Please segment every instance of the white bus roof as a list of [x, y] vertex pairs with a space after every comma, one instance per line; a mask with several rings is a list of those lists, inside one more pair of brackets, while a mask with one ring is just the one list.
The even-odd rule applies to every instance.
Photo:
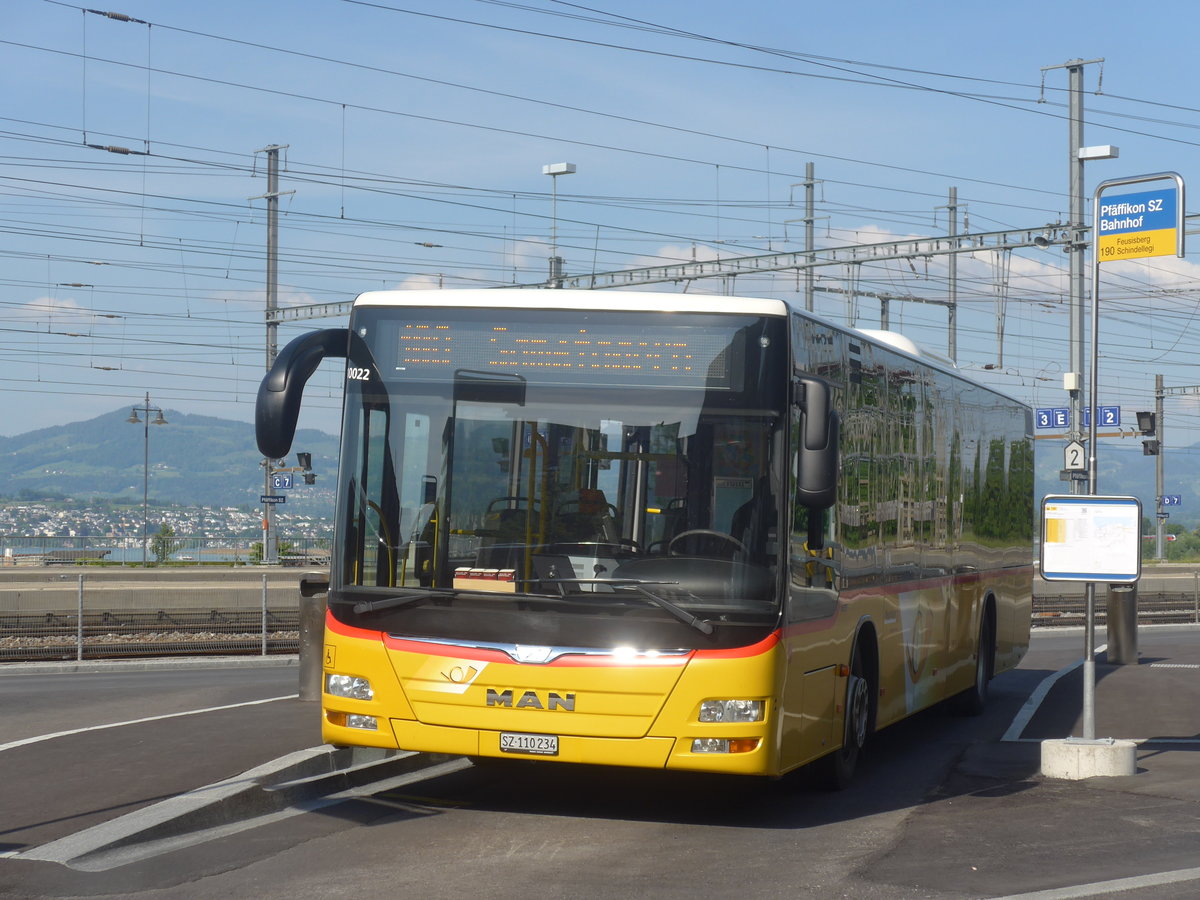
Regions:
[[782, 316], [788, 314], [789, 306], [783, 300], [653, 292], [532, 289], [497, 290], [491, 289], [435, 290], [407, 290], [373, 291], [358, 295], [355, 306], [410, 306], [598, 310], [663, 312], [741, 313]]

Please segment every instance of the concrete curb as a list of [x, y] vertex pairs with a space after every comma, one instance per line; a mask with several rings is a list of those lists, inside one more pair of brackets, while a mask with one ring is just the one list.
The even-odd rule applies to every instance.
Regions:
[[1041, 745], [1041, 773], [1044, 777], [1068, 780], [1079, 780], [1095, 777], [1118, 777], [1135, 775], [1137, 770], [1136, 757], [1137, 744], [1133, 741], [1114, 739], [1085, 740], [1080, 738], [1067, 738], [1059, 740], [1044, 740]]

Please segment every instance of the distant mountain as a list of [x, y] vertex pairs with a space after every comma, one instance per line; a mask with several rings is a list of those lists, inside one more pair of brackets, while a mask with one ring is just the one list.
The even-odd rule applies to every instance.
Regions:
[[[95, 497], [141, 502], [143, 479], [144, 426], [128, 424], [128, 405], [90, 420], [47, 428], [12, 437], [0, 437], [0, 497], [66, 497], [82, 504]], [[149, 496], [152, 502], [220, 506], [256, 506], [263, 489], [263, 475], [252, 424], [166, 410], [167, 426], [149, 426]], [[1144, 515], [1153, 518], [1155, 494], [1155, 457], [1143, 456], [1140, 441], [1105, 441], [1100, 448], [1098, 481], [1100, 494], [1136, 495], [1142, 501]], [[288, 492], [288, 511], [328, 515], [332, 512], [339, 439], [320, 430], [298, 430], [293, 448], [311, 453], [317, 485], [300, 485]], [[1171, 523], [1195, 527], [1200, 512], [1200, 447], [1167, 449], [1164, 493], [1182, 495], [1182, 505], [1171, 508]], [[1063, 460], [1061, 442], [1036, 441], [1037, 500], [1047, 493], [1070, 493], [1069, 484], [1058, 479]]]
[[[128, 423], [128, 405], [90, 420], [46, 428], [11, 437], [0, 437], [0, 495], [8, 497], [67, 497], [83, 503], [98, 497], [141, 502], [146, 442], [145, 426]], [[223, 506], [257, 505], [265, 483], [252, 424], [206, 416], [185, 414], [167, 409], [163, 412], [168, 425], [149, 425], [149, 468], [148, 491], [150, 502]], [[289, 512], [314, 503], [326, 514], [332, 510], [332, 491], [335, 485], [338, 448], [337, 437], [312, 429], [298, 430], [293, 447], [312, 454], [312, 468], [319, 476], [315, 486], [300, 485], [288, 493]], [[296, 465], [294, 456], [286, 464]]]
[[[1141, 501], [1143, 517], [1154, 521], [1156, 493], [1155, 457], [1143, 455], [1141, 440], [1103, 440], [1098, 447], [1097, 492], [1102, 495], [1136, 496]], [[1164, 495], [1181, 495], [1182, 503], [1169, 509], [1169, 524], [1181, 524], [1191, 531], [1200, 519], [1200, 451], [1200, 444], [1185, 448], [1168, 448], [1164, 460]], [[1036, 450], [1036, 488], [1038, 502], [1046, 493], [1071, 493], [1070, 484], [1058, 479], [1063, 463], [1063, 442], [1038, 440]]]

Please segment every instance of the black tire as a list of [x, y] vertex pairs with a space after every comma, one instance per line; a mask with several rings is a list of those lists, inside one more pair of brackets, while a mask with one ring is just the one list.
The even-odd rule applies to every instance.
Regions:
[[955, 697], [954, 702], [954, 710], [957, 714], [967, 716], [976, 716], [981, 714], [986, 706], [989, 690], [989, 684], [994, 674], [995, 652], [995, 643], [994, 630], [991, 617], [985, 611], [982, 618], [976, 651], [975, 668], [975, 676], [972, 686]]
[[831, 791], [845, 789], [851, 783], [871, 729], [871, 694], [872, 686], [863, 661], [861, 647], [857, 642], [852, 656], [846, 691], [844, 729], [842, 747], [816, 762], [819, 786]]

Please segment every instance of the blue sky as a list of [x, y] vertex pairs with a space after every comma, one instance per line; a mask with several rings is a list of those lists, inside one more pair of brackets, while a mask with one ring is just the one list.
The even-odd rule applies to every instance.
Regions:
[[[1102, 179], [1169, 170], [1200, 178], [1200, 118], [1191, 61], [1198, 16], [1191, 2], [1159, 3], [1149, 15], [1117, 2], [980, 4], [631, 2], [324, 0], [182, 3], [117, 0], [105, 7], [142, 22], [107, 19], [65, 2], [14, 0], [0, 42], [0, 386], [6, 409], [1, 435], [90, 417], [143, 399], [172, 410], [250, 420], [263, 365], [264, 202], [265, 145], [287, 144], [282, 190], [280, 302], [300, 304], [352, 299], [360, 291], [391, 287], [475, 287], [542, 280], [549, 254], [551, 189], [543, 164], [572, 161], [579, 171], [558, 181], [558, 242], [569, 274], [803, 248], [801, 182], [807, 161], [815, 164], [820, 247], [945, 233], [948, 191], [956, 187], [968, 232], [1033, 227], [1067, 218], [1066, 71], [1041, 67], [1103, 57], [1085, 70], [1086, 145], [1116, 144], [1122, 156], [1087, 166], [1087, 193]], [[963, 369], [1040, 407], [1066, 405], [1060, 381], [1067, 354], [1065, 255], [1053, 247], [960, 260], [958, 362]], [[1105, 267], [1100, 400], [1125, 412], [1151, 407], [1155, 372], [1170, 385], [1199, 384], [1196, 255]], [[820, 273], [817, 313], [845, 322], [847, 289], [945, 298], [945, 263], [931, 259]], [[946, 310], [937, 304], [894, 303], [891, 326], [936, 351], [946, 351]], [[334, 431], [342, 376], [330, 365], [316, 376], [301, 424]], [[1168, 447], [1200, 442], [1200, 408], [1187, 398], [1168, 401]], [[737, 283], [746, 296], [794, 296], [794, 275]], [[867, 296], [859, 300], [858, 325], [877, 328], [878, 305]], [[282, 327], [280, 343], [308, 328], [335, 324], [322, 320]], [[997, 305], [1004, 307], [1003, 353], [997, 345]], [[119, 146], [140, 152], [122, 156], [85, 145]], [[723, 284], [699, 281], [691, 292], [721, 292]]]

